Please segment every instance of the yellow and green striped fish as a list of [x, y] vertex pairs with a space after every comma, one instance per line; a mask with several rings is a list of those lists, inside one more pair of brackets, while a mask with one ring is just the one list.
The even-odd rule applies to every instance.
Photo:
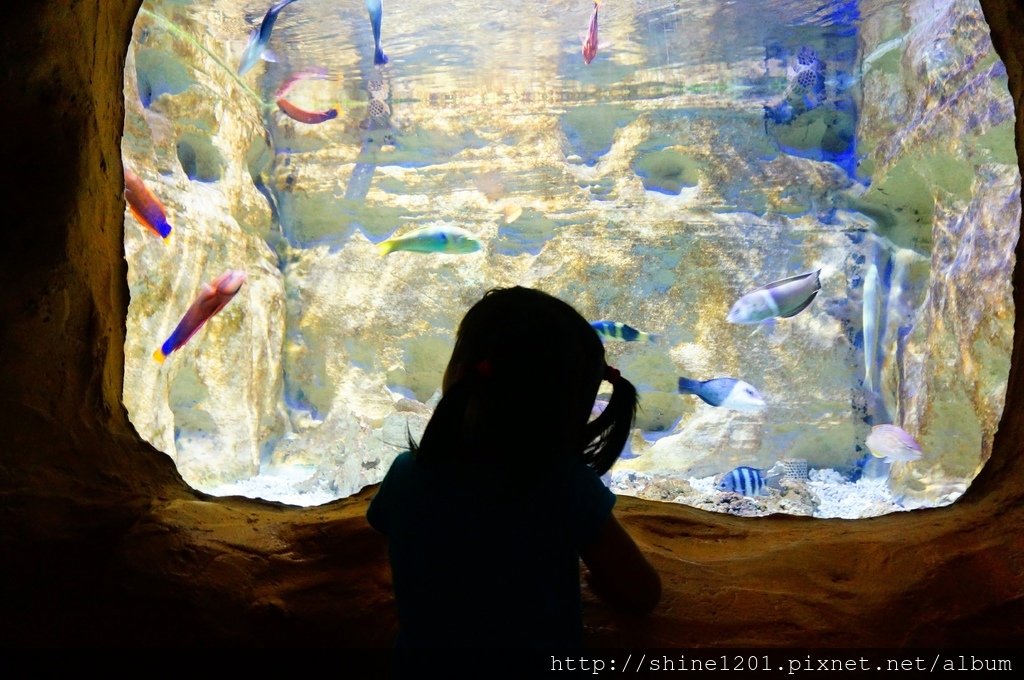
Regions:
[[655, 342], [658, 336], [634, 328], [621, 322], [607, 320], [591, 321], [591, 325], [601, 338], [605, 339], [632, 342], [642, 341]]

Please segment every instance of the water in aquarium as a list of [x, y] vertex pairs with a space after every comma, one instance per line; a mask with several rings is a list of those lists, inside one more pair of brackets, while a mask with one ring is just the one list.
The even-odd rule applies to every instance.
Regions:
[[213, 496], [240, 495], [297, 505], [328, 503], [380, 481], [394, 457], [421, 433], [433, 410], [460, 318], [490, 288], [517, 285], [537, 287], [571, 304], [594, 325], [612, 365], [639, 388], [640, 404], [630, 442], [604, 480], [617, 493], [748, 516], [782, 513], [828, 517], [862, 517], [951, 503], [963, 494], [986, 460], [1002, 413], [1015, 313], [1009, 284], [1020, 217], [1020, 185], [1006, 77], [976, 0], [703, 0], [568, 1], [144, 0], [124, 66], [125, 253], [131, 299], [127, 321], [124, 403], [139, 433], [174, 460], [186, 483]]

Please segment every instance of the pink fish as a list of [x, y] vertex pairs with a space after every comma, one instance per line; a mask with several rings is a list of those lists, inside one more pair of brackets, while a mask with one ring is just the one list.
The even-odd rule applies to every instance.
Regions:
[[280, 85], [275, 94], [275, 100], [284, 97], [300, 80], [309, 79], [326, 79], [326, 71], [322, 69], [313, 69], [304, 71], [298, 71], [294, 73]]
[[899, 427], [889, 424], [881, 424], [873, 427], [866, 440], [866, 445], [874, 456], [892, 462], [900, 461], [907, 462], [920, 459], [922, 455], [922, 448], [915, 438]]
[[246, 274], [239, 270], [227, 270], [210, 283], [205, 284], [174, 330], [161, 347], [154, 352], [153, 358], [161, 362], [174, 351], [186, 344], [189, 340], [208, 320], [219, 312], [237, 293], [246, 280]]
[[589, 24], [587, 33], [582, 42], [582, 53], [585, 64], [590, 64], [596, 56], [598, 49], [598, 17], [599, 1], [595, 0], [593, 12]]
[[277, 103], [281, 111], [296, 121], [308, 124], [318, 124], [336, 118], [338, 114], [338, 107], [334, 107], [323, 111], [311, 111], [300, 108], [288, 100], [283, 98], [278, 98]]
[[167, 241], [171, 235], [172, 226], [168, 223], [165, 211], [161, 203], [136, 174], [125, 166], [124, 173], [125, 188], [124, 192], [125, 198], [132, 213], [138, 221], [155, 234]]

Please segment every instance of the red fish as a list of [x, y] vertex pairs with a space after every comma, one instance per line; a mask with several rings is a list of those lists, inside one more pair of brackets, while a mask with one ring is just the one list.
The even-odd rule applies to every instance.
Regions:
[[598, 15], [599, 1], [595, 0], [593, 12], [589, 24], [587, 33], [582, 42], [582, 53], [585, 64], [590, 64], [596, 56], [598, 49]]
[[227, 270], [210, 283], [205, 284], [174, 330], [161, 347], [154, 352], [153, 357], [160, 363], [173, 352], [186, 344], [189, 340], [206, 322], [220, 311], [237, 293], [246, 280], [246, 274], [239, 270]]
[[165, 211], [161, 203], [134, 172], [125, 167], [124, 172], [125, 189], [124, 194], [129, 207], [136, 219], [155, 234], [167, 241], [173, 228], [167, 221]]
[[323, 111], [308, 111], [297, 106], [288, 100], [283, 98], [278, 98], [277, 103], [282, 112], [297, 121], [308, 124], [318, 124], [336, 118], [338, 114], [338, 107], [334, 107]]

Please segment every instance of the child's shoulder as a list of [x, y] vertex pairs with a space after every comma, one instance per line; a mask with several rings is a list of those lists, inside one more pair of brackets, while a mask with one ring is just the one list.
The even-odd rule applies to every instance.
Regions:
[[406, 477], [415, 473], [417, 469], [417, 461], [414, 453], [410, 450], [406, 450], [398, 455], [393, 461], [387, 473], [388, 477]]

